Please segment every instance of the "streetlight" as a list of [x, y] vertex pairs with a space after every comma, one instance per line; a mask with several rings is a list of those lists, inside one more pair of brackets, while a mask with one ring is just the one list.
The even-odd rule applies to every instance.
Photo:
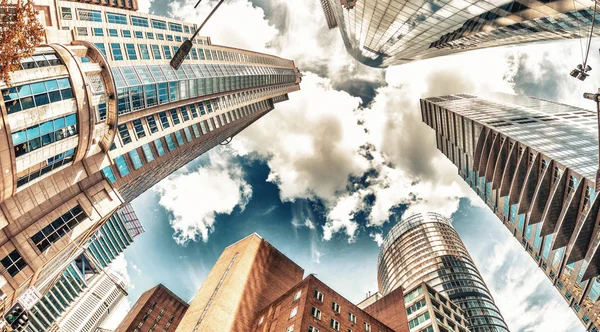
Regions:
[[[171, 60], [170, 65], [174, 70], [178, 70], [186, 57], [187, 57], [192, 47], [192, 41], [198, 34], [202, 28], [207, 22], [224, 1], [225, 0], [220, 0], [203, 22], [195, 32], [190, 39], [183, 42], [180, 46], [178, 50]], [[199, 0], [194, 7], [195, 9], [199, 5], [202, 0]]]
[[592, 70], [592, 69], [589, 65], [585, 64], [583, 64], [585, 65], [579, 64], [576, 69], [572, 70], [570, 74], [570, 76], [571, 76], [580, 80], [581, 81], [583, 81], [590, 75], [586, 73]]
[[[595, 101], [597, 106], [598, 131], [599, 135], [599, 140], [600, 138], [600, 88], [596, 94], [590, 93], [584, 93], [584, 98], [587, 99]], [[599, 167], [596, 173], [595, 186], [595, 190], [596, 192], [600, 192], [600, 164], [599, 165]], [[600, 141], [599, 143], [598, 151], [599, 159], [599, 163], [600, 163]]]

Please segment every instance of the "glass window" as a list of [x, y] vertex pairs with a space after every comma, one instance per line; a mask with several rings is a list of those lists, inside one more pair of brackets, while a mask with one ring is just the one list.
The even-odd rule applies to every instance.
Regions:
[[113, 57], [113, 60], [117, 61], [119, 60], [123, 60], [123, 57], [120, 44], [116, 43], [111, 43], [110, 45], [112, 57]]
[[160, 51], [160, 47], [157, 45], [151, 45], [153, 55], [154, 59], [158, 60], [162, 59], [161, 53]]
[[163, 129], [166, 129], [170, 127], [170, 126], [166, 112], [162, 112], [158, 113], [161, 124]]
[[164, 34], [157, 33], [156, 36], [158, 40], [164, 40]]
[[143, 17], [133, 16], [132, 14], [131, 18], [131, 22], [133, 26], [145, 27], [149, 27], [148, 19]]
[[143, 36], [143, 32], [139, 31], [135, 31], [134, 34], [135, 32], [135, 37], [141, 39], [145, 38]]
[[122, 30], [122, 36], [125, 38], [131, 38], [131, 31], [129, 30]]
[[167, 39], [167, 41], [173, 41], [173, 36], [171, 35], [166, 35]]
[[167, 134], [166, 136], [165, 134], [165, 139], [167, 143], [167, 146], [169, 150], [170, 151], [174, 150], [176, 147], [171, 134]]
[[127, 19], [126, 15], [108, 12], [106, 14], [108, 23], [120, 24], [127, 25]]
[[191, 132], [189, 128], [190, 127], [185, 127], [184, 130], [185, 135], [188, 142], [190, 142], [192, 139]]
[[138, 46], [139, 48], [141, 60], [151, 60], [148, 48], [146, 44], [139, 44]]
[[92, 28], [93, 35], [96, 36], [104, 36], [104, 30], [101, 28]]
[[160, 139], [156, 139], [154, 142], [158, 155], [161, 156], [165, 154], [165, 151], [161, 140]]
[[138, 139], [142, 138], [146, 136], [144, 128], [140, 119], [136, 119], [132, 121], [132, 124], [134, 128], [134, 130]]
[[183, 41], [182, 40], [180, 36], [175, 36], [175, 41], [179, 42]]
[[183, 138], [180, 131], [176, 131], [175, 134], [177, 141], [179, 146], [183, 146], [184, 142]]
[[2, 259], [1, 258], [0, 262], [10, 275], [13, 277], [15, 276], [27, 266], [27, 264], [20, 254], [17, 250], [13, 250], [12, 252]]
[[190, 119], [189, 114], [186, 109], [187, 108], [184, 107], [180, 108], [180, 110], [182, 115], [183, 121], [188, 121]]
[[123, 145], [125, 145], [131, 143], [132, 141], [126, 124], [120, 124], [119, 126], [118, 124], [118, 129], [119, 135], [122, 141]]
[[147, 122], [151, 133], [156, 133], [158, 130], [154, 116], [155, 115], [150, 115], [146, 117]]
[[198, 128], [197, 124], [193, 124], [192, 127], [194, 133], [196, 138], [197, 138], [201, 136]]
[[178, 125], [180, 122], [180, 120], [177, 112], [176, 109], [171, 109], [173, 110], [170, 110], [171, 117], [174, 125]]
[[193, 48], [191, 49], [192, 59], [194, 60], [198, 60], [198, 56], [195, 48]]
[[118, 37], [118, 30], [116, 29], [108, 29], [108, 35], [111, 37]]
[[149, 39], [154, 39], [154, 33], [148, 32], [146, 32], [146, 38]]
[[108, 179], [110, 183], [112, 183], [116, 182], [116, 179], [114, 175], [110, 166], [108, 166], [102, 169], [104, 176]]
[[105, 44], [103, 43], [94, 43], [95, 46], [99, 49], [102, 54], [102, 55], [106, 57], [107, 56], [106, 51]]
[[175, 23], [169, 22], [169, 27], [171, 31], [179, 32], [183, 32], [182, 25]]
[[165, 59], [170, 60], [172, 57], [170, 47], [166, 45], [163, 45], [163, 50], [165, 58]]
[[133, 150], [129, 151], [129, 155], [132, 161], [132, 162], [134, 169], [139, 169], [143, 164], [139, 155], [136, 148]]
[[144, 144], [142, 147], [143, 152], [147, 162], [150, 162], [154, 160], [154, 155], [151, 148], [149, 144]]
[[156, 29], [158, 29], [167, 30], [167, 26], [165, 21], [162, 21], [153, 19], [151, 20], [152, 24], [152, 27]]
[[96, 10], [77, 9], [78, 17], [79, 15], [79, 20], [85, 21], [96, 22], [102, 22], [101, 12]]
[[16, 157], [20, 156], [27, 153], [35, 150], [41, 147], [74, 135], [77, 134], [76, 119], [76, 115], [72, 114], [67, 116], [48, 121], [11, 134], [13, 141], [14, 149]]
[[87, 216], [79, 204], [60, 216], [40, 231], [32, 236], [31, 239], [38, 249], [43, 252], [50, 247], [50, 245], [69, 233], [77, 225], [87, 218]]
[[137, 56], [134, 44], [128, 44], [130, 43], [126, 44], [125, 45], [127, 53], [127, 56], [129, 60], [137, 60]]
[[125, 160], [124, 156], [120, 156], [116, 158], [115, 159], [115, 164], [116, 164], [120, 174], [123, 177], [129, 174], [130, 172], [127, 164]]

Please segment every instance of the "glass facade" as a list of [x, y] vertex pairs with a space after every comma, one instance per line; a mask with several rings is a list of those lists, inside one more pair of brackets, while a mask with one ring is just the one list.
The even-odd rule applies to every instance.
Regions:
[[384, 296], [399, 287], [410, 290], [424, 282], [441, 294], [447, 297], [464, 311], [465, 319], [470, 323], [469, 330], [475, 332], [497, 331], [502, 332], [509, 331], [489, 291], [464, 245], [448, 219], [434, 213], [420, 213], [405, 218], [392, 228], [386, 236], [380, 249], [378, 260], [378, 280], [379, 290]]
[[[349, 53], [362, 63], [375, 67], [383, 67], [460, 52], [467, 50], [536, 41], [571, 38], [586, 38], [592, 24], [594, 2], [587, 0], [568, 1], [562, 0], [535, 2], [516, 0], [480, 0], [476, 1], [450, 0], [382, 0], [358, 1], [352, 6], [346, 5], [338, 0], [321, 0], [329, 28], [339, 27], [343, 39]], [[600, 16], [596, 16], [596, 24], [600, 23]]]

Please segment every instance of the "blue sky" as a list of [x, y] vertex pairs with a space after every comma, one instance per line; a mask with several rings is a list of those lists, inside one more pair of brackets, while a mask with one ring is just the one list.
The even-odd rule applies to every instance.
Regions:
[[[117, 265], [128, 274], [132, 285], [127, 306], [134, 302], [142, 292], [161, 282], [187, 301], [192, 298], [221, 252], [226, 246], [253, 232], [257, 232], [296, 262], [354, 302], [362, 300], [367, 292], [376, 290], [376, 263], [379, 240], [404, 213], [434, 211], [453, 217], [454, 225], [474, 259], [512, 331], [584, 331], [573, 313], [519, 244], [458, 176], [456, 169], [436, 148], [433, 131], [420, 121], [419, 98], [452, 93], [479, 93], [497, 91], [535, 96], [580, 106], [591, 107], [580, 95], [585, 91], [594, 91], [600, 83], [593, 75], [584, 83], [571, 79], [567, 74], [582, 59], [578, 41], [556, 42], [529, 46], [476, 51], [379, 70], [360, 65], [346, 53], [338, 30], [327, 30], [318, 0], [227, 0], [201, 34], [210, 36], [214, 43], [274, 54], [294, 60], [304, 75], [301, 91], [291, 94], [290, 99], [235, 137], [229, 146], [216, 148], [160, 183], [132, 203], [146, 230], [125, 253]], [[141, 10], [200, 23], [214, 4], [214, 0], [203, 0], [197, 11], [192, 8], [196, 1], [140, 1]], [[599, 68], [596, 55], [590, 65]]]

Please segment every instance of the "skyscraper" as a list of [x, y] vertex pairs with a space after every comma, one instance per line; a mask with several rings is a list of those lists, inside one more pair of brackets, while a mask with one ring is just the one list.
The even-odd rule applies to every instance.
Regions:
[[269, 55], [216, 45], [207, 37], [196, 38], [188, 58], [178, 71], [171, 70], [169, 61], [181, 43], [193, 34], [195, 26], [185, 22], [120, 8], [133, 6], [134, 2], [112, 2], [107, 6], [82, 2], [54, 0], [35, 1], [39, 19], [46, 27], [45, 44], [37, 47], [33, 56], [22, 60], [21, 68], [11, 74], [12, 86], [0, 85], [2, 120], [0, 131], [0, 166], [2, 175], [0, 185], [0, 260], [6, 270], [1, 272], [0, 289], [7, 297], [3, 308], [9, 308], [32, 286], [36, 287], [64, 269], [79, 255], [78, 251], [117, 209], [196, 157], [232, 137], [274, 108], [274, 104], [288, 99], [287, 93], [299, 90], [300, 74], [292, 61]]
[[115, 332], [158, 331], [175, 331], [189, 306], [185, 301], [180, 298], [162, 284], [158, 285], [144, 292], [114, 331]]
[[[360, 62], [373, 67], [384, 67], [461, 52], [467, 50], [537, 41], [571, 38], [587, 38], [594, 18], [594, 1], [588, 0], [571, 1], [567, 0], [547, 1], [501, 0], [481, 0], [477, 1], [461, 0], [412, 0], [408, 1], [392, 0], [321, 0], [327, 23], [330, 29], [339, 27], [344, 42], [349, 53]], [[600, 23], [599, 16], [595, 22]], [[594, 36], [598, 36], [598, 32], [594, 32]]]
[[384, 295], [399, 287], [410, 291], [424, 282], [441, 294], [449, 298], [453, 303], [461, 308], [472, 332], [497, 331], [509, 331], [483, 279], [460, 238], [452, 226], [450, 220], [434, 213], [419, 213], [404, 218], [389, 231], [381, 246], [378, 259], [378, 284], [380, 293]]
[[422, 120], [436, 131], [437, 146], [458, 168], [459, 173], [487, 204], [545, 273], [584, 325], [588, 331], [598, 332], [600, 321], [598, 299], [600, 295], [600, 264], [598, 212], [600, 200], [594, 190], [594, 182], [598, 161], [597, 150], [598, 144], [596, 112], [541, 99], [501, 94], [493, 94], [485, 98], [467, 94], [458, 94], [421, 100]]

